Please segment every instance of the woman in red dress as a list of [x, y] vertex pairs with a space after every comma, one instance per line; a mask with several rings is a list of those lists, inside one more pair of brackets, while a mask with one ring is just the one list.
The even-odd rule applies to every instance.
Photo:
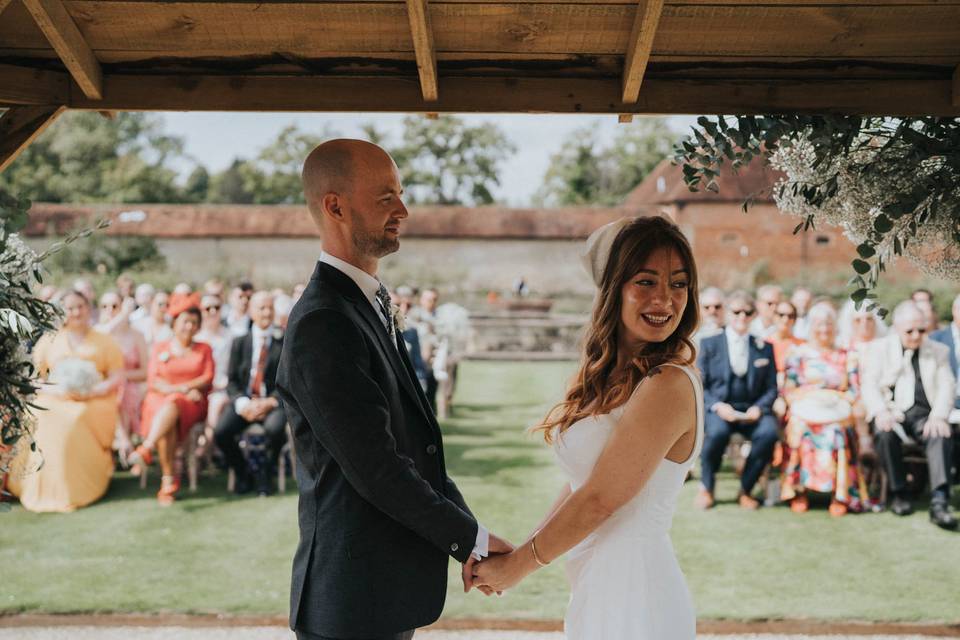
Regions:
[[143, 402], [141, 424], [148, 430], [146, 438], [130, 458], [132, 464], [149, 465], [156, 449], [162, 471], [161, 489], [158, 493], [158, 501], [165, 506], [172, 503], [181, 483], [173, 470], [177, 443], [183, 440], [195, 423], [204, 420], [207, 410], [207, 393], [214, 377], [214, 362], [210, 345], [192, 341], [200, 326], [201, 315], [195, 300], [189, 297], [172, 309], [174, 337], [169, 340], [156, 342], [152, 347], [148, 368], [148, 390]]

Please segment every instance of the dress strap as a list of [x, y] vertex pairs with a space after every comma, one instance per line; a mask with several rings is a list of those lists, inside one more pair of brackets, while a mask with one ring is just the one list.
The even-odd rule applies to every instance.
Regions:
[[694, 446], [691, 454], [684, 463], [691, 461], [699, 454], [702, 444], [703, 435], [704, 407], [702, 385], [699, 377], [691, 367], [674, 363], [665, 363], [659, 366], [669, 366], [677, 368], [684, 372], [689, 379], [693, 387], [695, 395], [696, 414], [695, 439]]

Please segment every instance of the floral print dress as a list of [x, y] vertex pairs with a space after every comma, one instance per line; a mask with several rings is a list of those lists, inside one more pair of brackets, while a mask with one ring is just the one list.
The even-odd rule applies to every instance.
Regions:
[[807, 490], [831, 494], [833, 499], [857, 510], [860, 506], [856, 457], [856, 438], [853, 426], [853, 405], [857, 398], [859, 382], [856, 353], [840, 349], [821, 349], [808, 342], [791, 348], [786, 357], [784, 393], [789, 407], [785, 432], [785, 459], [781, 496], [786, 501]]

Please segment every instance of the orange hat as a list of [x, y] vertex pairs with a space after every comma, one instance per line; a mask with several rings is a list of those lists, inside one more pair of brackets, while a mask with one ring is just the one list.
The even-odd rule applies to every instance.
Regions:
[[188, 295], [180, 294], [171, 295], [168, 307], [168, 312], [173, 319], [182, 313], [192, 308], [199, 310], [201, 302], [201, 296], [199, 292], [195, 292]]

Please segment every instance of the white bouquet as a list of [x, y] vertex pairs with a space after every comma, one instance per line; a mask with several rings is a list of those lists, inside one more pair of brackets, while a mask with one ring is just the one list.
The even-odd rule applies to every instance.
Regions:
[[50, 382], [58, 385], [68, 392], [84, 396], [89, 395], [92, 390], [102, 379], [94, 364], [87, 360], [76, 358], [67, 358], [58, 362], [53, 368], [49, 377]]

